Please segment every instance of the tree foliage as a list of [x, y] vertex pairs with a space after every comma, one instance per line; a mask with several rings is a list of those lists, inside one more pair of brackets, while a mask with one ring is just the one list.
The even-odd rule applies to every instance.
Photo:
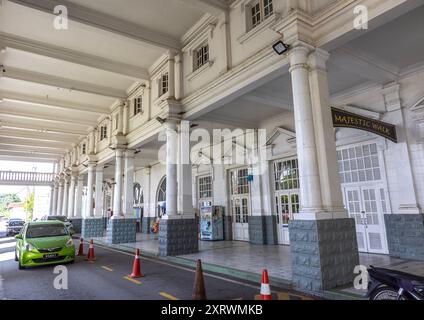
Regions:
[[8, 205], [11, 203], [17, 203], [21, 202], [21, 200], [17, 194], [13, 193], [2, 193], [4, 194], [0, 194], [0, 214], [4, 214], [8, 213]]
[[27, 220], [30, 221], [32, 220], [33, 216], [34, 207], [34, 203], [35, 195], [33, 191], [26, 199], [24, 202], [24, 209], [27, 213]]

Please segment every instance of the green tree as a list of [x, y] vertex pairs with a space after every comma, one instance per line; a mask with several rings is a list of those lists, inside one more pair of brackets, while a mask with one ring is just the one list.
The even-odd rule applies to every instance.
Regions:
[[9, 213], [8, 206], [10, 203], [17, 203], [21, 202], [21, 200], [17, 194], [13, 193], [2, 193], [4, 194], [0, 194], [0, 215], [5, 215], [6, 217]]
[[34, 205], [34, 201], [35, 195], [33, 191], [26, 199], [24, 202], [24, 209], [27, 213], [27, 218], [26, 216], [27, 221], [31, 221], [33, 218]]

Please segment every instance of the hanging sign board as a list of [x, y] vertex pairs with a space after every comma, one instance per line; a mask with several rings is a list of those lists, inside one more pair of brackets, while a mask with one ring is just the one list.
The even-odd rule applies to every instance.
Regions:
[[332, 118], [334, 127], [345, 127], [357, 129], [367, 131], [381, 136], [392, 141], [392, 142], [397, 143], [396, 126], [391, 124], [369, 118], [352, 113], [340, 109], [332, 108]]

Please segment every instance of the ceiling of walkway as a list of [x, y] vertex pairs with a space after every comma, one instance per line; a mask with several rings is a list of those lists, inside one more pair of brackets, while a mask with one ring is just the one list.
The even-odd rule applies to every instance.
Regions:
[[[49, 161], [56, 160], [62, 156], [87, 133], [88, 128], [95, 126], [100, 118], [110, 112], [112, 107], [136, 85], [149, 77], [149, 67], [170, 49], [181, 47], [181, 36], [206, 13], [212, 13], [220, 9], [203, 1], [183, 0], [65, 0], [60, 2], [51, 0], [2, 0], [0, 4], [0, 65], [4, 65], [5, 72], [0, 77], [0, 158], [21, 160], [34, 158]], [[57, 4], [65, 5], [68, 9], [69, 18], [67, 30], [55, 30], [53, 9]]]
[[[2, 0], [0, 4], [0, 62], [6, 70], [0, 77], [0, 159], [34, 159], [52, 161], [61, 157], [103, 116], [107, 114], [120, 98], [124, 98], [133, 86], [147, 78], [149, 74], [148, 67], [170, 49], [180, 47], [183, 34], [206, 13], [217, 13], [220, 9], [219, 0], [125, 0], [125, 5], [115, 0], [64, 0], [59, 2], [69, 8], [70, 19], [67, 31], [53, 29], [53, 7], [59, 3], [53, 0]], [[331, 51], [331, 56], [328, 69], [330, 89], [333, 96], [367, 84], [391, 82], [410, 67], [424, 62], [424, 6], [394, 20], [376, 29], [365, 32], [357, 38]], [[203, 116], [203, 120], [225, 123], [229, 126], [256, 127], [265, 119], [292, 113], [291, 81], [288, 74], [257, 88], [232, 102]]]
[[[365, 31], [357, 38], [331, 51], [328, 66], [329, 89], [332, 97], [347, 93], [359, 88], [375, 84], [386, 84], [397, 80], [402, 74], [415, 67], [424, 66], [424, 5], [377, 28]], [[293, 109], [290, 74], [285, 74], [217, 109], [202, 117], [202, 119], [218, 120], [223, 119], [228, 122], [238, 123], [243, 127], [255, 128], [261, 126], [263, 122], [283, 113]]]

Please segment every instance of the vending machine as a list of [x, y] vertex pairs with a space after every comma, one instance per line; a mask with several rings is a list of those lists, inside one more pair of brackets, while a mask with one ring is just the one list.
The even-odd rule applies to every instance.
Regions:
[[224, 207], [220, 206], [212, 206], [210, 202], [205, 202], [201, 204], [200, 211], [200, 240], [224, 240], [223, 221]]

